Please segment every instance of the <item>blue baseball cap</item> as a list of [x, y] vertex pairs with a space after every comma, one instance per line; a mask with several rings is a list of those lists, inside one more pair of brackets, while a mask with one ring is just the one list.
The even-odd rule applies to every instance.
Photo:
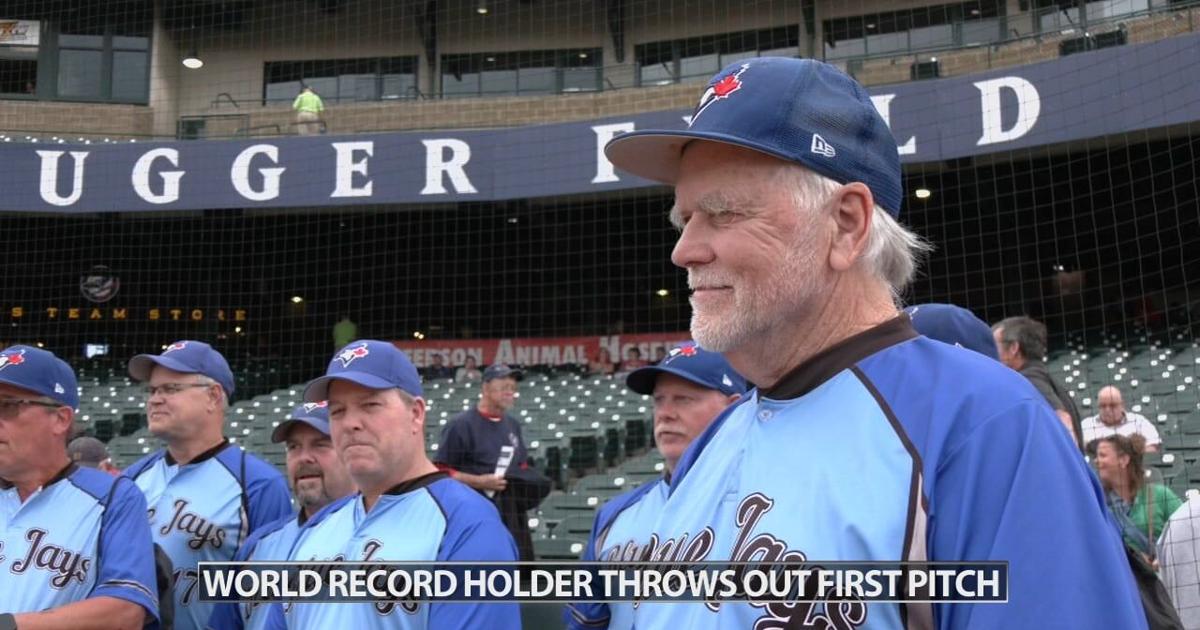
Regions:
[[79, 404], [79, 395], [77, 381], [74, 371], [68, 364], [49, 351], [22, 345], [14, 345], [0, 352], [0, 382], [45, 396], [73, 409], [77, 409]]
[[273, 431], [271, 437], [273, 443], [279, 443], [285, 441], [290, 430], [298, 424], [305, 424], [315, 429], [326, 436], [330, 436], [330, 428], [328, 404], [325, 400], [318, 402], [306, 402], [293, 409], [286, 420], [280, 423]]
[[485, 383], [498, 378], [511, 378], [518, 381], [522, 380], [524, 374], [519, 370], [511, 367], [505, 364], [493, 364], [483, 371], [481, 380]]
[[406, 354], [390, 342], [374, 340], [359, 340], [350, 343], [337, 352], [329, 364], [326, 375], [315, 379], [306, 386], [303, 399], [308, 402], [318, 402], [327, 400], [330, 383], [335, 380], [346, 380], [371, 389], [385, 389], [398, 388], [415, 397], [423, 397], [423, 390], [418, 372]]
[[771, 155], [782, 160], [800, 164], [839, 183], [862, 182], [871, 190], [877, 204], [896, 218], [903, 196], [900, 162], [895, 139], [864, 88], [848, 75], [826, 63], [808, 59], [762, 57], [733, 63], [712, 78], [703, 92], [686, 130], [638, 130], [614, 137], [605, 147], [606, 156], [616, 166], [635, 175], [668, 184], [676, 183], [683, 148], [692, 140], [706, 140], [739, 146]]
[[154, 367], [161, 366], [176, 372], [188, 374], [200, 374], [210, 378], [221, 386], [228, 397], [232, 397], [234, 390], [234, 379], [226, 359], [207, 343], [191, 340], [180, 340], [169, 345], [158, 355], [143, 354], [133, 357], [128, 364], [128, 372], [133, 379], [143, 382], [149, 381]]
[[922, 335], [939, 341], [969, 349], [999, 361], [993, 334], [991, 328], [969, 310], [952, 304], [928, 303], [907, 307], [904, 311], [909, 317], [915, 330]]
[[660, 363], [634, 370], [626, 377], [626, 383], [630, 390], [643, 395], [653, 394], [657, 378], [662, 374], [672, 374], [706, 388], [718, 391], [725, 395], [744, 394], [746, 390], [746, 383], [743, 377], [735, 371], [721, 354], [703, 349], [693, 343], [685, 343], [671, 350]]

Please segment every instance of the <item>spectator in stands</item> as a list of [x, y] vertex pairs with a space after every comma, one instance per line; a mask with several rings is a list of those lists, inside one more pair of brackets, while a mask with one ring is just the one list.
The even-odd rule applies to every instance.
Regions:
[[[328, 402], [302, 403], [293, 409], [284, 421], [277, 425], [271, 435], [272, 443], [286, 443], [286, 470], [297, 508], [296, 512], [255, 530], [235, 554], [234, 561], [286, 561], [303, 525], [320, 510], [334, 501], [356, 492], [356, 487], [333, 445], [330, 432]], [[264, 628], [268, 607], [251, 602], [237, 603], [216, 604], [207, 628], [211, 630], [241, 630], [245, 627]]]
[[68, 446], [68, 453], [72, 461], [82, 466], [94, 468], [115, 476], [120, 474], [120, 469], [113, 465], [110, 455], [104, 443], [94, 437], [82, 436], [72, 440]]
[[478, 369], [475, 357], [468, 355], [465, 360], [465, 365], [457, 369], [454, 380], [458, 383], [468, 383], [482, 380], [482, 372]]
[[642, 358], [640, 350], [636, 348], [631, 348], [628, 353], [628, 358], [623, 361], [619, 370], [621, 372], [630, 373], [635, 370], [644, 367], [649, 364]]
[[[606, 537], [622, 540], [639, 515], [663, 510], [669, 492], [671, 474], [688, 446], [730, 405], [739, 400], [746, 390], [746, 382], [720, 354], [701, 349], [690, 341], [675, 348], [657, 365], [643, 367], [629, 374], [625, 381], [629, 389], [639, 394], [652, 396], [655, 444], [664, 461], [663, 477], [612, 498], [599, 510], [590, 538], [582, 556], [581, 561], [606, 561], [612, 559], [599, 556]], [[564, 621], [571, 630], [630, 626], [628, 619], [612, 619], [608, 604], [600, 602], [570, 604], [564, 612]], [[622, 616], [624, 609], [617, 608], [617, 617]]]
[[995, 360], [999, 360], [996, 345], [993, 339], [991, 330], [986, 323], [973, 314], [970, 310], [951, 304], [928, 303], [905, 308], [915, 330], [924, 336], [971, 350]]
[[1126, 411], [1120, 390], [1116, 386], [1110, 385], [1102, 388], [1098, 394], [1099, 413], [1082, 420], [1083, 441], [1089, 452], [1094, 451], [1096, 439], [1115, 434], [1126, 436], [1139, 435], [1145, 440], [1145, 452], [1158, 452], [1161, 443], [1161, 439], [1153, 423], [1142, 415]]
[[432, 357], [432, 365], [426, 366], [423, 377], [427, 380], [449, 379], [454, 377], [454, 373], [450, 367], [445, 364], [445, 359], [443, 355], [439, 353], [435, 353]]
[[522, 373], [504, 364], [494, 364], [483, 372], [480, 400], [476, 406], [459, 414], [450, 420], [443, 431], [434, 460], [438, 467], [450, 473], [454, 478], [493, 499], [500, 511], [501, 518], [516, 542], [521, 560], [533, 560], [533, 545], [526, 512], [537, 506], [550, 490], [549, 480], [534, 469], [522, 436], [520, 423], [508, 412], [515, 402]]
[[600, 347], [596, 361], [589, 362], [588, 371], [589, 374], [603, 376], [611, 376], [615, 374], [617, 367], [611, 358], [606, 348]]
[[1142, 457], [1144, 447], [1141, 436], [1135, 434], [1132, 438], [1116, 434], [1099, 438], [1095, 460], [1098, 474], [1107, 493], [1109, 506], [1118, 523], [1126, 544], [1146, 556], [1147, 561], [1153, 561], [1156, 555], [1155, 544], [1171, 516], [1182, 504], [1180, 498], [1169, 488], [1161, 484], [1147, 483]]
[[332, 335], [335, 351], [339, 350], [349, 344], [357, 338], [357, 325], [352, 321], [348, 315], [342, 315], [338, 322], [333, 327]]
[[322, 100], [313, 90], [310, 86], [304, 86], [301, 92], [293, 102], [293, 109], [295, 113], [295, 123], [298, 135], [316, 135], [322, 132], [324, 127], [324, 114], [325, 108]]
[[1200, 630], [1200, 494], [1190, 498], [1172, 514], [1158, 542], [1160, 575], [1177, 612], [1187, 630]]
[[1080, 414], [1066, 389], [1057, 383], [1050, 374], [1044, 360], [1047, 348], [1047, 331], [1043, 324], [1025, 316], [1006, 318], [992, 327], [1000, 362], [1024, 375], [1044, 397], [1082, 451], [1083, 446]]

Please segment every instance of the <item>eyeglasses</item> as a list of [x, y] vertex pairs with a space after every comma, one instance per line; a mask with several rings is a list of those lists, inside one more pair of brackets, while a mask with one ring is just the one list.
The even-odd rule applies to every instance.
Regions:
[[12, 419], [18, 416], [24, 406], [39, 406], [47, 408], [56, 408], [66, 406], [59, 403], [42, 400], [5, 398], [0, 400], [0, 418], [7, 419]]
[[167, 383], [157, 386], [147, 385], [142, 389], [146, 398], [150, 398], [160, 393], [166, 396], [171, 396], [190, 388], [206, 388], [211, 386], [211, 384], [203, 383]]

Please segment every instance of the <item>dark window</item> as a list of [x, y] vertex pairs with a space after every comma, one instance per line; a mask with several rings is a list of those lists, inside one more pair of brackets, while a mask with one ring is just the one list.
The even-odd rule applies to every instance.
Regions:
[[55, 24], [57, 48], [49, 51], [49, 60], [54, 67], [56, 97], [64, 99], [93, 100], [145, 104], [149, 97], [149, 62], [152, 15], [149, 4], [122, 0], [83, 6], [79, 9], [64, 15], [63, 19]]
[[824, 54], [827, 59], [840, 59], [977, 44], [999, 41], [1004, 35], [1004, 6], [999, 0], [977, 0], [965, 3], [919, 7], [897, 11], [832, 19], [824, 22], [825, 41]]
[[707, 78], [730, 64], [743, 59], [760, 56], [798, 56], [799, 26], [788, 26], [769, 29], [745, 31], [642, 44], [635, 46], [635, 57], [639, 66], [639, 85], [661, 85], [683, 80]]
[[266, 62], [264, 69], [264, 104], [291, 103], [304, 86], [311, 87], [325, 102], [348, 102], [411, 98], [417, 95], [416, 73], [417, 69], [417, 57], [401, 57]]
[[523, 51], [500, 53], [480, 53], [445, 55], [441, 56], [442, 74], [442, 96], [448, 97], [549, 94], [599, 90], [601, 81], [601, 49], [567, 49], [561, 50]]

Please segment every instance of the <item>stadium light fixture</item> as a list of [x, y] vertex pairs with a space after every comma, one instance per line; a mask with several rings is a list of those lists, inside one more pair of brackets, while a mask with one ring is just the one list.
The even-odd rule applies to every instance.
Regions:
[[304, 300], [303, 296], [296, 295], [291, 298], [291, 302], [295, 304], [299, 304], [303, 302]]
[[425, 334], [422, 332], [418, 330], [413, 332], [413, 337], [418, 340], [422, 340], [425, 338]]
[[914, 192], [916, 198], [921, 199], [926, 199], [930, 198], [932, 193], [929, 189], [925, 188], [917, 188]]
[[663, 288], [656, 291], [656, 295], [660, 297], [668, 297], [670, 293], [668, 289], [664, 288]]
[[482, 0], [477, 6], [475, 10], [478, 14], [483, 15], [488, 15], [489, 11], [487, 4]]
[[198, 69], [204, 66], [203, 60], [199, 57], [196, 50], [192, 49], [190, 53], [182, 59], [182, 64], [189, 69]]
[[243, 330], [241, 326], [236, 326], [235, 329], [235, 333], [240, 334], [244, 331]]

